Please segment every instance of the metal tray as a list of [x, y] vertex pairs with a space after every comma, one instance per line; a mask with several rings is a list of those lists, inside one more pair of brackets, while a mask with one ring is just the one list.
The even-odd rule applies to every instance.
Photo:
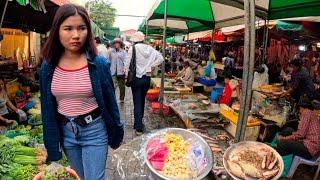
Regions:
[[260, 148], [265, 148], [269, 149], [272, 153], [274, 153], [278, 160], [280, 167], [280, 169], [277, 175], [272, 178], [271, 180], [276, 180], [280, 178], [283, 172], [284, 168], [284, 163], [282, 158], [276, 150], [269, 146], [265, 144], [260, 142], [250, 141], [244, 141], [232, 145], [226, 150], [223, 156], [223, 164], [226, 170], [231, 177], [236, 180], [243, 180], [233, 175], [230, 171], [227, 164], [227, 160], [232, 153], [239, 150], [240, 149], [254, 149], [252, 150], [262, 147]]
[[202, 147], [204, 148], [205, 156], [207, 160], [207, 165], [204, 170], [200, 173], [196, 179], [196, 180], [200, 180], [206, 177], [212, 169], [213, 165], [213, 155], [211, 150], [209, 146], [205, 140], [197, 134], [187, 130], [178, 128], [167, 128], [158, 131], [150, 135], [147, 141], [143, 147], [143, 152], [145, 161], [148, 167], [152, 173], [153, 174], [162, 179], [167, 180], [171, 180], [171, 178], [163, 175], [153, 168], [149, 161], [148, 160], [146, 150], [147, 145], [149, 141], [150, 140], [154, 138], [163, 136], [167, 133], [174, 133], [180, 135], [185, 139], [194, 139], [194, 141], [199, 142]]

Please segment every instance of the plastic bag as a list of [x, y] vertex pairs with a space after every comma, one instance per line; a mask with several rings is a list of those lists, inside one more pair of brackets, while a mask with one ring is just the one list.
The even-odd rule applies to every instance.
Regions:
[[191, 148], [188, 155], [189, 164], [193, 171], [197, 172], [195, 173], [197, 174], [201, 173], [201, 172], [207, 165], [207, 159], [205, 157], [205, 153], [203, 148], [200, 144], [196, 143], [194, 143], [194, 144]]
[[152, 166], [157, 170], [162, 170], [164, 166], [168, 153], [168, 148], [162, 140], [158, 138], [157, 138], [150, 140], [147, 146], [147, 157]]
[[213, 66], [212, 61], [208, 61], [207, 65], [205, 69], [205, 75], [206, 77], [210, 77], [211, 76], [211, 72], [212, 66]]
[[20, 109], [19, 110], [18, 108], [17, 113], [19, 117], [19, 122], [22, 122], [27, 121], [27, 116], [25, 112]]

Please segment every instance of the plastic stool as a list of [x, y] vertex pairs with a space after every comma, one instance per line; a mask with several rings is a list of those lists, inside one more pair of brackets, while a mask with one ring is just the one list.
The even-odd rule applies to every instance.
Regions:
[[314, 177], [314, 180], [318, 180], [319, 173], [320, 169], [320, 154], [319, 152], [315, 159], [314, 158], [310, 160], [308, 160], [298, 156], [295, 156], [291, 166], [288, 174], [288, 178], [292, 178], [297, 168], [300, 164], [305, 164], [311, 166], [318, 166], [317, 169], [316, 173]]

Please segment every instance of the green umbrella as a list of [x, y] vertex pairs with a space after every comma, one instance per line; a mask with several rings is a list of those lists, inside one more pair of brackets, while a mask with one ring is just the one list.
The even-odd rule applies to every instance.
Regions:
[[[163, 35], [163, 27], [155, 27], [147, 26], [147, 22], [144, 20], [139, 26], [138, 30], [142, 32], [146, 35], [148, 36], [153, 35]], [[167, 29], [167, 35], [168, 37], [172, 37], [176, 35], [177, 34], [185, 33], [185, 31], [174, 29]]]
[[105, 33], [105, 32], [98, 27], [97, 24], [92, 21], [91, 20], [92, 33], [93, 33], [95, 37], [103, 38]]
[[[214, 18], [212, 13], [212, 9], [209, 0], [168, 0], [167, 25], [167, 29], [183, 32], [195, 32], [212, 29], [214, 28]], [[147, 24], [149, 28], [156, 27], [160, 27], [160, 28], [164, 27], [164, 20], [163, 22], [165, 8], [165, 4], [164, 0], [158, 0], [148, 14], [146, 19], [148, 23]]]
[[[276, 19], [282, 19], [298, 17], [320, 16], [320, 0], [255, 0], [255, 4], [256, 16], [257, 16], [263, 19], [275, 20]], [[224, 27], [227, 25], [233, 25], [243, 23], [243, 17], [244, 13], [243, 6], [243, 0], [210, 0], [213, 11], [214, 16], [216, 25], [216, 27]]]
[[35, 10], [40, 11], [42, 10], [40, 6], [40, 2], [39, 4], [40, 1], [36, 0], [16, 0], [17, 3], [23, 6], [29, 5]]
[[268, 12], [268, 18], [271, 19], [280, 19], [298, 17], [316, 16], [320, 16], [320, 1], [318, 0], [269, 0], [270, 2], [270, 8]]

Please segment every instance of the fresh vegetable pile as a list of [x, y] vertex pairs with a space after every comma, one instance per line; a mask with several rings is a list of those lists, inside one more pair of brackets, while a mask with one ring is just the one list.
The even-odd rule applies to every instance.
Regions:
[[37, 126], [33, 127], [29, 125], [26, 126], [22, 125], [13, 124], [5, 129], [0, 136], [0, 174], [1, 180], [32, 179], [40, 170], [44, 168], [44, 164], [46, 159], [46, 151], [38, 147], [39, 143], [43, 143], [42, 137], [43, 135], [42, 126]]
[[168, 133], [162, 137], [157, 137], [150, 140], [149, 141], [146, 148], [147, 155], [147, 159], [154, 169], [158, 171], [159, 173], [172, 179], [193, 179], [197, 177], [200, 173], [207, 165], [207, 161], [204, 155], [204, 151], [202, 146], [196, 142], [190, 140], [186, 140], [181, 136], [177, 134], [173, 133]]
[[15, 140], [18, 136], [12, 139], [1, 136], [1, 139], [7, 143], [3, 144], [3, 142], [0, 147], [0, 162], [1, 160], [0, 169], [0, 177], [5, 180], [26, 179], [31, 179], [36, 174], [38, 170], [45, 162], [46, 156], [46, 152], [38, 148], [28, 147], [23, 145], [26, 141], [20, 142]]

